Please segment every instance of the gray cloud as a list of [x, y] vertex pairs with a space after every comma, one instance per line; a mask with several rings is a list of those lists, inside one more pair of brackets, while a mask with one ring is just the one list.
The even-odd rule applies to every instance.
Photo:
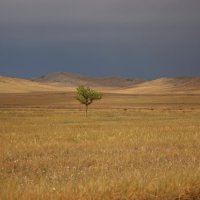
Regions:
[[56, 22], [61, 21], [65, 22], [78, 21], [76, 22], [84, 21], [88, 23], [93, 22], [115, 22], [119, 23], [121, 22], [125, 23], [130, 22], [134, 23], [141, 22], [148, 22], [150, 23], [155, 22], [184, 23], [199, 23], [199, 16], [200, 18], [199, 9], [200, 4], [199, 0], [162, 0], [164, 1], [156, 0], [84, 0], [12, 0], [1, 0], [1, 4], [0, 11], [1, 21], [6, 22], [8, 21], [13, 22], [45, 22]]
[[0, 73], [10, 73], [16, 71], [16, 74], [26, 75], [18, 67], [26, 66], [30, 68], [29, 75], [46, 72], [50, 70], [55, 71], [63, 70], [76, 71], [97, 74], [112, 74], [127, 75], [151, 77], [169, 75], [200, 74], [200, 59], [199, 55], [200, 49], [200, 0], [123, 0], [27, 0], [1, 0], [0, 5]]

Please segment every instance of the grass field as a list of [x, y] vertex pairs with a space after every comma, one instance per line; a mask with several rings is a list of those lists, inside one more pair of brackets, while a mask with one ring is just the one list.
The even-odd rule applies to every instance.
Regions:
[[77, 199], [84, 200], [155, 200], [193, 200], [200, 199], [200, 96], [174, 95], [145, 95], [141, 96], [133, 95], [115, 95], [105, 94], [103, 99], [90, 107], [88, 119], [84, 114], [84, 107], [75, 101], [73, 93], [66, 94], [62, 93], [33, 93], [29, 94], [0, 94], [0, 199], [4, 200], [16, 199], [29, 200], [60, 199], [73, 200]]

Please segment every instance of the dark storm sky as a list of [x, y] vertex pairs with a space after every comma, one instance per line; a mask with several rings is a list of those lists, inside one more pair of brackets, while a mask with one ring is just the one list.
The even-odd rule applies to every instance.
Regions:
[[35, 76], [52, 72], [65, 71], [97, 76], [108, 75], [117, 75], [135, 77], [154, 78], [164, 76], [200, 75], [200, 0], [0, 0], [0, 75], [6, 75], [22, 77], [28, 77]]

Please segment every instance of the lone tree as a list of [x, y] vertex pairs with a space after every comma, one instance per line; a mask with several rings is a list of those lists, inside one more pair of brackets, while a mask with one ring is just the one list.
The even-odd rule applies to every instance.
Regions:
[[80, 86], [78, 86], [76, 95], [76, 99], [81, 103], [85, 105], [85, 112], [87, 118], [88, 106], [93, 103], [94, 100], [100, 100], [102, 98], [102, 94], [96, 91], [82, 85]]

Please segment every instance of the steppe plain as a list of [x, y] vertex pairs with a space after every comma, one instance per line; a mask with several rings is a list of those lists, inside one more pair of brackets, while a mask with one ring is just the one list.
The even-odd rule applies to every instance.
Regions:
[[[65, 90], [64, 86], [58, 90], [53, 86], [44, 86], [39, 83], [30, 83], [35, 85], [24, 89], [23, 85], [27, 86], [28, 82], [21, 84], [21, 89], [12, 88], [13, 83], [6, 88], [2, 78], [0, 85], [2, 89], [0, 96], [0, 199], [7, 200], [13, 199], [32, 200], [38, 199], [42, 200], [47, 199], [88, 200], [99, 199], [112, 200], [172, 200], [193, 200], [200, 199], [200, 94], [196, 93], [190, 93], [190, 89], [177, 93], [140, 93], [136, 94], [117, 90], [113, 93], [104, 90], [103, 100], [95, 102], [90, 106], [88, 117], [84, 116], [84, 107], [75, 100], [73, 90]], [[42, 89], [31, 90], [31, 87], [36, 88], [36, 84]]]

